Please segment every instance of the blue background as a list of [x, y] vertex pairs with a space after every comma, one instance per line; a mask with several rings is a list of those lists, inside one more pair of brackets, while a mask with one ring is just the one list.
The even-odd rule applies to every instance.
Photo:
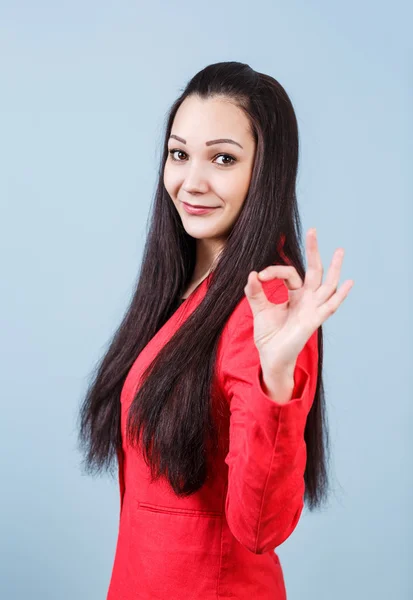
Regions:
[[144, 243], [147, 216], [155, 188], [166, 111], [188, 81], [198, 71], [212, 62], [236, 59], [278, 79], [292, 99], [299, 120], [301, 151], [297, 189], [304, 230], [316, 226], [325, 270], [338, 246], [346, 248], [341, 280], [354, 279], [355, 285], [337, 313], [325, 323], [325, 383], [333, 451], [330, 506], [315, 514], [305, 510], [293, 535], [277, 550], [283, 566], [289, 600], [406, 600], [413, 597], [412, 377], [412, 282], [412, 11], [406, 2], [302, 2], [239, 1], [235, 3], [70, 1], [0, 2], [1, 316], [1, 389], [0, 449], [2, 459], [0, 597], [15, 600], [103, 600], [108, 587], [117, 537], [119, 498], [117, 479], [88, 477], [81, 472], [76, 429], [77, 412], [93, 366], [120, 322], [132, 291]]

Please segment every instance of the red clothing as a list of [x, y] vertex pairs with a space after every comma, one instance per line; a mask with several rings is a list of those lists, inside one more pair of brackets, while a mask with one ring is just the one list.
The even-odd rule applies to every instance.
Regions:
[[[296, 527], [304, 505], [304, 472], [306, 463], [305, 424], [315, 394], [318, 363], [317, 331], [312, 335], [298, 357], [294, 374], [293, 398], [285, 405], [272, 401], [262, 388], [259, 356], [253, 340], [253, 316], [245, 295], [231, 315], [222, 333], [218, 350], [216, 380], [229, 404], [229, 422], [223, 423], [222, 431], [228, 431], [229, 447], [216, 463], [209, 479], [197, 493], [184, 499], [178, 498], [165, 479], [150, 483], [149, 468], [140, 454], [126, 443], [125, 428], [127, 412], [138, 386], [141, 374], [156, 354], [201, 301], [206, 292], [208, 277], [199, 285], [151, 340], [135, 361], [127, 377], [121, 394], [123, 451], [118, 453], [121, 508], [117, 545], [107, 600], [200, 600], [235, 599], [286, 600], [286, 594], [281, 564], [274, 549], [285, 541]], [[288, 300], [288, 291], [282, 279], [262, 283], [268, 298], [277, 303]]]

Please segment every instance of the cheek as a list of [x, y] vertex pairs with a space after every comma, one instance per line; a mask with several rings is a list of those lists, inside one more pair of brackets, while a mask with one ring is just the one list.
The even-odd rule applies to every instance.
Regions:
[[249, 180], [241, 177], [235, 179], [231, 185], [226, 187], [226, 191], [223, 192], [224, 196], [222, 197], [226, 198], [227, 202], [231, 207], [231, 212], [238, 212], [241, 208], [243, 204], [249, 188]]
[[165, 167], [164, 171], [163, 180], [164, 185], [168, 193], [173, 197], [176, 193], [177, 182], [176, 181], [176, 177], [174, 177], [172, 172]]

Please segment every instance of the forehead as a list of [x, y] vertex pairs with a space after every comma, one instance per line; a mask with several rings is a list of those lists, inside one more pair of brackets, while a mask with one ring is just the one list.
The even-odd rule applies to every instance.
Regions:
[[227, 99], [214, 98], [206, 99], [195, 97], [187, 97], [176, 112], [172, 127], [171, 133], [185, 139], [188, 144], [201, 145], [205, 146], [205, 141], [221, 138], [231, 138], [240, 143], [244, 148], [251, 137], [248, 118], [242, 110]]

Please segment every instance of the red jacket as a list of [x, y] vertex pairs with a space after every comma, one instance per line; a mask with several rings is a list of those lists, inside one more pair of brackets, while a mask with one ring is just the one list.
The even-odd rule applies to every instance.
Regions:
[[[253, 340], [253, 316], [245, 295], [233, 312], [223, 330], [218, 350], [216, 380], [229, 404], [229, 423], [224, 424], [229, 435], [227, 452], [217, 460], [212, 475], [198, 492], [184, 499], [177, 497], [164, 478], [151, 484], [148, 467], [141, 456], [126, 443], [125, 428], [127, 411], [138, 387], [141, 374], [156, 354], [205, 296], [208, 277], [199, 285], [151, 340], [137, 358], [127, 377], [121, 394], [123, 451], [118, 453], [121, 508], [117, 544], [107, 600], [200, 600], [235, 599], [286, 600], [286, 594], [281, 564], [274, 550], [288, 538], [296, 527], [304, 506], [304, 473], [306, 462], [305, 423], [315, 395], [318, 363], [317, 331], [312, 335], [298, 357], [294, 375], [294, 388], [292, 398], [287, 404], [281, 405], [269, 398], [262, 388], [259, 356]], [[262, 283], [268, 298], [276, 303], [288, 300], [288, 291], [282, 279]]]

